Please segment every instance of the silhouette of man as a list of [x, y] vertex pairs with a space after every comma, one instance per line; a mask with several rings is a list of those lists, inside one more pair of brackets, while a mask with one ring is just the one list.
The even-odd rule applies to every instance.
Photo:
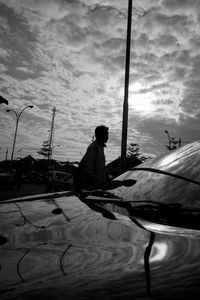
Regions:
[[103, 125], [101, 125], [96, 127], [95, 132], [95, 140], [89, 145], [81, 163], [82, 164], [81, 169], [81, 187], [84, 188], [92, 188], [97, 187], [102, 185], [106, 182], [107, 176], [107, 170], [105, 165], [105, 161], [104, 148], [105, 147], [109, 137], [109, 128]]

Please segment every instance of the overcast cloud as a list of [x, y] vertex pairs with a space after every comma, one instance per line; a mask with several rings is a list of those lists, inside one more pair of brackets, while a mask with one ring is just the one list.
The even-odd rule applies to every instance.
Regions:
[[[0, 0], [0, 94], [9, 101], [9, 107], [19, 111], [29, 104], [35, 105], [33, 109], [27, 109], [20, 118], [19, 128], [15, 153], [24, 156], [32, 153], [34, 157], [44, 141], [48, 139], [53, 107], [56, 107], [54, 138], [54, 157], [63, 160], [79, 159], [91, 140], [96, 125], [105, 124], [110, 128], [110, 137], [106, 153], [108, 162], [120, 155], [125, 65], [127, 14], [128, 0], [115, 1], [111, 0], [42, 0]], [[131, 59], [130, 66], [128, 143], [138, 143], [143, 153], [154, 156], [168, 152], [165, 146], [168, 142], [165, 130], [169, 131], [170, 135], [176, 138], [182, 138], [182, 145], [199, 139], [200, 117], [199, 95], [200, 91], [200, 0], [133, 0]], [[0, 159], [4, 159], [7, 147], [11, 151], [16, 119], [14, 113], [6, 113], [7, 105], [0, 104], [0, 126], [1, 142]]]

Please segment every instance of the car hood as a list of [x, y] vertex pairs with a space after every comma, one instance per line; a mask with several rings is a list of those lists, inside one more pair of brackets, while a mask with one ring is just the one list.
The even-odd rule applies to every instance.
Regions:
[[[37, 197], [29, 197], [0, 203], [0, 259], [1, 299], [30, 299], [37, 297], [41, 299], [94, 299], [94, 294], [96, 299], [150, 299], [198, 299], [200, 291], [200, 276], [199, 272], [200, 262], [200, 230], [179, 228], [147, 221], [139, 218], [131, 218], [121, 211], [116, 212], [114, 209], [101, 207], [99, 211], [98, 205], [92, 209], [73, 195], [69, 194], [64, 196], [56, 194]], [[114, 218], [108, 218], [110, 213]]]
[[117, 180], [124, 180], [131, 179], [136, 181], [135, 185], [127, 187], [123, 186], [113, 190], [113, 194], [123, 199], [123, 201], [158, 201], [162, 203], [178, 203], [195, 208], [200, 208], [200, 204], [199, 200], [200, 196], [200, 141], [197, 141], [170, 153], [168, 155], [148, 161], [137, 167], [132, 169], [118, 177]]
[[186, 145], [186, 146], [163, 157], [151, 160], [141, 165], [126, 172], [114, 180], [107, 189], [92, 191], [88, 193], [86, 192], [79, 195], [81, 199], [91, 206], [95, 203], [105, 208], [109, 211], [119, 212], [119, 213], [134, 217], [138, 217], [146, 220], [165, 225], [194, 229], [200, 229], [200, 141]]

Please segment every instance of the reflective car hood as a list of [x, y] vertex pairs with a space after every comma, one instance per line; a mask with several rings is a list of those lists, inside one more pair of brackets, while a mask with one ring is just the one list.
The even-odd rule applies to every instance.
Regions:
[[110, 217], [112, 219], [112, 213], [117, 212], [132, 217], [142, 218], [144, 220], [171, 226], [194, 229], [200, 229], [200, 142], [195, 142], [175, 151], [164, 157], [149, 161], [123, 174], [115, 179], [110, 185], [109, 189], [86, 192], [79, 195], [80, 199], [92, 208], [96, 207], [98, 209], [104, 208], [107, 212], [111, 212]]
[[95, 299], [111, 299], [165, 299], [198, 299], [200, 291], [200, 275], [199, 271], [200, 263], [200, 234], [199, 230], [177, 228], [137, 219], [133, 220], [121, 213], [114, 213], [116, 220], [105, 218], [99, 213], [92, 210], [75, 196], [65, 196], [57, 198], [53, 196], [49, 198], [44, 196], [39, 200], [32, 198], [14, 200], [7, 203], [0, 203], [0, 265], [1, 299], [52, 299]]
[[170, 154], [163, 157], [151, 160], [136, 167], [118, 177], [117, 180], [123, 180], [132, 179], [137, 181], [133, 186], [126, 187], [122, 186], [112, 191], [114, 195], [123, 199], [123, 201], [157, 201], [165, 204], [178, 203], [193, 208], [200, 208], [200, 141], [198, 141], [187, 145], [175, 151], [170, 152]]
[[[123, 174], [112, 181], [111, 183], [107, 184], [106, 189], [91, 191], [84, 191], [79, 194], [79, 198], [90, 207], [98, 210], [107, 209], [104, 212], [108, 217], [113, 218], [111, 214], [117, 212], [126, 215], [132, 218], [141, 218], [148, 221], [171, 226], [194, 229], [200, 229], [200, 142], [195, 142], [184, 147], [176, 151], [171, 152], [169, 155], [149, 161]], [[110, 216], [107, 215], [110, 211]]]

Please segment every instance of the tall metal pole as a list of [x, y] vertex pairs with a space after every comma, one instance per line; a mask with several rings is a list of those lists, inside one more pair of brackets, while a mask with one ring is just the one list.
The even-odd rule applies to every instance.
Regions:
[[128, 118], [128, 101], [129, 81], [129, 74], [130, 60], [130, 56], [131, 36], [131, 30], [132, 10], [132, 0], [129, 0], [128, 9], [127, 31], [126, 50], [126, 56], [125, 75], [125, 87], [124, 94], [123, 113], [122, 132], [121, 151], [121, 172], [124, 172], [126, 167], [126, 156], [127, 142], [127, 138]]
[[16, 120], [16, 124], [14, 138], [13, 144], [11, 158], [11, 162], [13, 159], [15, 146], [17, 133], [18, 129], [19, 119], [19, 117], [16, 113], [17, 119]]

